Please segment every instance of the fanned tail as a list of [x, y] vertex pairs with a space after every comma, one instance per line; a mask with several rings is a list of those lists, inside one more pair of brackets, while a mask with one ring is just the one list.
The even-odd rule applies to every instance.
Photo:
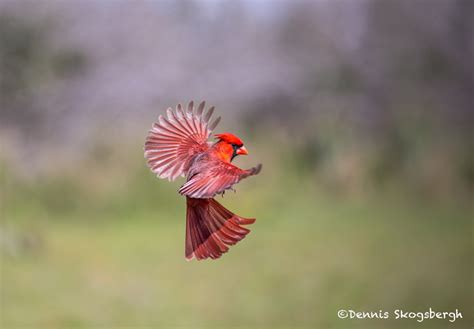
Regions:
[[187, 197], [186, 230], [185, 255], [187, 260], [194, 258], [201, 260], [209, 258], [216, 259], [220, 257], [227, 252], [230, 246], [235, 244], [244, 238], [251, 230], [240, 226], [254, 223], [256, 219], [249, 219], [238, 216], [225, 208], [214, 199], [197, 199]]

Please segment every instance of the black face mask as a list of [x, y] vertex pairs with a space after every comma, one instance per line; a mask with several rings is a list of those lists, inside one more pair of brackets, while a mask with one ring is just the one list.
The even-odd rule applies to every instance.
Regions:
[[240, 146], [236, 144], [231, 144], [233, 148], [233, 155], [232, 153], [231, 161], [238, 155], [237, 152], [240, 149], [241, 145]]

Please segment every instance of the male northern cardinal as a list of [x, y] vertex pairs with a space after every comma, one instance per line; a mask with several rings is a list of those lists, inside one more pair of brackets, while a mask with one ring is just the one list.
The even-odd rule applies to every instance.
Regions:
[[187, 205], [186, 224], [185, 256], [188, 261], [194, 257], [199, 260], [209, 258], [216, 259], [229, 250], [229, 245], [234, 245], [245, 237], [251, 231], [241, 226], [254, 223], [255, 219], [243, 218], [226, 209], [213, 198], [217, 194], [222, 194], [242, 179], [259, 173], [261, 169], [261, 164], [248, 170], [243, 170], [230, 163], [238, 155], [247, 155], [248, 153], [241, 140], [235, 135], [228, 133], [216, 134], [217, 141], [213, 144], [208, 141], [210, 134], [220, 121], [220, 117], [209, 123], [215, 107], [211, 107], [204, 115], [205, 101], [195, 109], [192, 101], [185, 111], [179, 103], [175, 111], [168, 107], [167, 118], [161, 115], [148, 134], [145, 145], [145, 158], [150, 169], [160, 178], [167, 178], [171, 181], [180, 176], [186, 176], [187, 182], [179, 189], [179, 193], [186, 196]]

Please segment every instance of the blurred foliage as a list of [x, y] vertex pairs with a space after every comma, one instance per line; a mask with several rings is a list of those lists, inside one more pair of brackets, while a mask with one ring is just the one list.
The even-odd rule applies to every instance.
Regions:
[[17, 118], [16, 124], [28, 122], [27, 117], [34, 121], [41, 119], [40, 116], [33, 108], [32, 104], [26, 104], [32, 96], [32, 89], [37, 82], [36, 73], [42, 66], [44, 47], [42, 37], [42, 29], [22, 23], [2, 15], [0, 18], [0, 70], [1, 74], [0, 87], [0, 98], [2, 102], [1, 120], [3, 124], [10, 123], [13, 118]]
[[86, 66], [85, 54], [76, 49], [56, 49], [49, 38], [51, 27], [43, 23], [32, 22], [17, 16], [12, 16], [0, 13], [0, 96], [2, 108], [0, 112], [0, 120], [2, 128], [9, 127], [20, 130], [26, 138], [38, 137], [38, 133], [43, 133], [48, 120], [47, 116], [52, 110], [44, 107], [38, 99], [40, 94], [63, 79], [73, 77], [82, 72]]
[[[473, 0], [375, 1], [275, 1], [273, 10], [257, 2], [221, 2], [175, 1], [128, 3], [13, 1], [0, 2], [0, 177], [1, 327], [177, 326], [210, 328], [315, 327], [346, 328], [352, 326], [395, 328], [418, 326], [414, 321], [340, 321], [336, 310], [344, 308], [366, 311], [404, 309], [412, 311], [461, 309], [461, 327], [472, 323], [472, 228], [474, 187], [473, 82]], [[236, 213], [258, 218], [249, 236], [217, 262], [184, 262], [185, 204], [177, 192], [180, 184], [156, 180], [145, 166], [142, 147], [147, 130], [166, 107], [189, 99], [206, 99], [224, 117], [218, 130], [235, 132], [244, 139], [251, 155], [236, 161], [243, 168], [262, 161], [263, 173], [238, 185], [236, 195], [228, 193], [222, 202]], [[429, 328], [444, 328], [448, 322], [431, 320], [420, 325]]]

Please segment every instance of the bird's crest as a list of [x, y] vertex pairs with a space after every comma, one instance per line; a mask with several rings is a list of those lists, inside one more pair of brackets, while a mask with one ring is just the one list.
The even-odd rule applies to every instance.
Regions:
[[215, 137], [220, 140], [218, 141], [223, 141], [227, 142], [231, 144], [235, 144], [238, 146], [242, 146], [243, 144], [242, 140], [236, 136], [230, 133], [223, 133], [221, 134], [215, 134]]

